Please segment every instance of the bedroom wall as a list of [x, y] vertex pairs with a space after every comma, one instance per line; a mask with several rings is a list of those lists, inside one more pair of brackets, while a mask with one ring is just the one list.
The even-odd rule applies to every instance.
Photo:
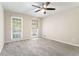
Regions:
[[42, 30], [43, 34], [43, 38], [45, 38], [49, 39], [54, 40], [65, 43], [77, 46], [79, 46], [79, 8], [78, 7], [74, 7], [76, 8], [73, 8], [63, 11], [60, 12], [55, 14], [55, 15], [47, 17], [43, 19], [43, 28], [42, 26], [43, 30], [42, 28], [43, 32]]
[[0, 53], [4, 45], [4, 11], [2, 6], [0, 2]]
[[[11, 16], [20, 17], [24, 18], [23, 19], [23, 38], [19, 40], [31, 39], [31, 32], [32, 24], [31, 26], [32, 23], [31, 22], [34, 17], [35, 19], [35, 17], [24, 14], [18, 13], [17, 12], [5, 11], [5, 42], [12, 42], [11, 37]], [[38, 17], [37, 19], [39, 19]]]

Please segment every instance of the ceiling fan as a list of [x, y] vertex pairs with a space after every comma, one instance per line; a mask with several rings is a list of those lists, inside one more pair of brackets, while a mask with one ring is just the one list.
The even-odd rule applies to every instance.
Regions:
[[31, 5], [37, 8], [39, 8], [39, 10], [34, 11], [37, 12], [38, 12], [43, 10], [44, 14], [46, 14], [46, 10], [57, 10], [54, 8], [48, 8], [48, 6], [50, 3], [51, 2], [49, 2], [42, 3], [42, 6]]

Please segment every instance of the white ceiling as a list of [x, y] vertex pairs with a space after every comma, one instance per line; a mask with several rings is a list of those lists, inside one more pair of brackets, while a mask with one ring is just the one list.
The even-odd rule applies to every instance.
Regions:
[[66, 10], [73, 7], [79, 6], [79, 3], [77, 2], [51, 2], [48, 7], [55, 7], [57, 9], [54, 11], [47, 11], [47, 14], [46, 15], [41, 12], [37, 12], [36, 14], [35, 10], [38, 8], [32, 6], [32, 5], [36, 5], [41, 6], [42, 2], [3, 2], [3, 6], [5, 10], [9, 10], [10, 11], [22, 13], [34, 16], [39, 17], [45, 17], [50, 15], [54, 15], [54, 13], [55, 13]]

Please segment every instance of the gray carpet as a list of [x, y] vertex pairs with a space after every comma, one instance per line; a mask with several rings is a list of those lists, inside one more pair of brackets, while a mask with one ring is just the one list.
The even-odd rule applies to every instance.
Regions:
[[0, 52], [0, 56], [79, 56], [79, 47], [72, 46], [67, 44], [57, 42], [52, 40], [43, 39], [40, 39], [36, 40], [27, 40], [15, 42], [7, 43], [6, 42], [1, 53]]

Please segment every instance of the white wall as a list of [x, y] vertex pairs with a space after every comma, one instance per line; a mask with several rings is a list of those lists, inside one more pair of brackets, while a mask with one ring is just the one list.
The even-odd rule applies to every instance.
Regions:
[[52, 16], [47, 17], [43, 19], [43, 30], [42, 28], [43, 32], [43, 37], [49, 39], [55, 40], [61, 42], [62, 42], [73, 45], [78, 46], [79, 46], [79, 8], [75, 7], [76, 8], [71, 8], [71, 9], [60, 12]]
[[[28, 15], [15, 12], [9, 11], [4, 11], [5, 19], [5, 42], [12, 42], [13, 40], [11, 38], [11, 16], [20, 17], [24, 18], [23, 19], [23, 38], [19, 40], [31, 39], [31, 33], [32, 23], [32, 19], [35, 18], [35, 17]], [[39, 19], [38, 17], [37, 19]], [[16, 39], [16, 41], [17, 41], [17, 40]]]
[[3, 9], [1, 3], [0, 4], [0, 53], [2, 49], [4, 44], [4, 20]]

